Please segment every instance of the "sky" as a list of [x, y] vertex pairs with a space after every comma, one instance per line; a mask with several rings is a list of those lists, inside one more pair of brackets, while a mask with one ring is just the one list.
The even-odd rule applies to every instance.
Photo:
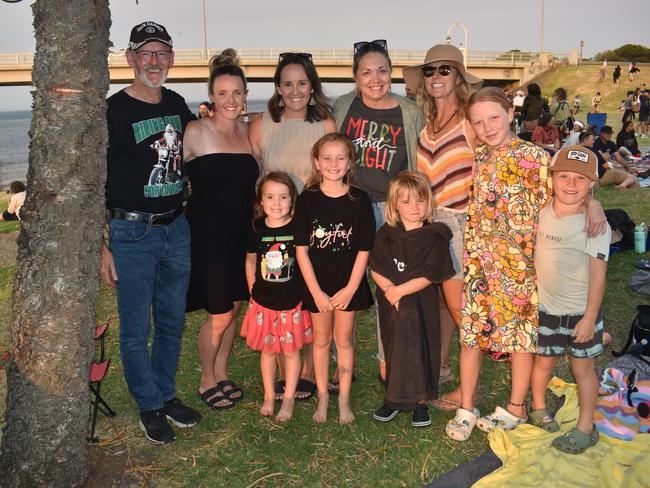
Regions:
[[[361, 1], [339, 0], [241, 0], [235, 1], [205, 0], [208, 47], [212, 49], [233, 48], [283, 48], [308, 51], [312, 48], [351, 48], [355, 41], [387, 38], [389, 48], [425, 50], [435, 44], [444, 42], [448, 28], [458, 19], [468, 28], [468, 50], [503, 51], [512, 49], [540, 51], [542, 8], [544, 4], [544, 50], [565, 53], [579, 46], [580, 41], [584, 40], [584, 57], [628, 43], [648, 45], [647, 0], [623, 0], [615, 4], [607, 0], [488, 0], [373, 0]], [[112, 19], [110, 35], [114, 51], [126, 47], [131, 28], [144, 20], [153, 20], [166, 26], [177, 49], [199, 49], [203, 47], [202, 0], [112, 0], [110, 4]], [[33, 52], [34, 45], [31, 10], [32, 0], [10, 3], [0, 0], [0, 53]], [[31, 104], [30, 87], [0, 87], [0, 110], [28, 110]], [[184, 95], [189, 102], [197, 102], [207, 97], [205, 84], [169, 84], [171, 88]], [[272, 86], [267, 84], [251, 84], [249, 98], [266, 99], [272, 94]], [[329, 85], [325, 87], [328, 95], [337, 95], [350, 89], [350, 85]], [[463, 30], [455, 27], [452, 31], [452, 43], [463, 42]], [[112, 85], [110, 93], [120, 89], [120, 85]]]

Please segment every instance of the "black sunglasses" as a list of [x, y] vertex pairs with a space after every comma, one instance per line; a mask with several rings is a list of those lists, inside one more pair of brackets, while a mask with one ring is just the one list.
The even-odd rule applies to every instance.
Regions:
[[301, 58], [313, 64], [312, 54], [311, 53], [303, 52], [285, 52], [279, 54], [279, 62], [287, 58]]
[[636, 387], [638, 375], [637, 370], [634, 368], [628, 377], [627, 382], [627, 401], [629, 406], [632, 407], [634, 406], [632, 400], [632, 393], [638, 392], [638, 388]]
[[422, 75], [427, 78], [433, 76], [436, 71], [436, 69], [441, 76], [447, 76], [453, 71], [453, 66], [449, 65], [445, 65], [435, 66], [426, 65], [421, 68]]
[[384, 50], [382, 51], [387, 51], [387, 41], [384, 39], [378, 39], [371, 41], [361, 41], [354, 43], [354, 56], [359, 52], [367, 50], [374, 47], [374, 48]]

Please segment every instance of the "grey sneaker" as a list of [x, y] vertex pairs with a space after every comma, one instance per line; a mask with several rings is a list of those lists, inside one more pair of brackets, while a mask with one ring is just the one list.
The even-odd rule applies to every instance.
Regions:
[[147, 411], [140, 412], [140, 418], [139, 425], [140, 429], [144, 431], [146, 438], [151, 442], [155, 444], [165, 444], [171, 442], [175, 439], [175, 433], [167, 421], [162, 408], [157, 410]]

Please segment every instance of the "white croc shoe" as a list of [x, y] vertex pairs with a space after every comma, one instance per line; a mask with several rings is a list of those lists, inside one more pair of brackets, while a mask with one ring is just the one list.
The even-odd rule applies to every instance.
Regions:
[[523, 423], [527, 422], [528, 417], [522, 418], [516, 416], [512, 414], [505, 409], [499, 406], [497, 406], [494, 412], [479, 418], [476, 424], [478, 428], [485, 432], [489, 432], [497, 428], [500, 428], [504, 430], [511, 430]]
[[451, 438], [458, 441], [464, 441], [468, 439], [480, 415], [479, 409], [474, 408], [473, 412], [462, 408], [456, 409], [455, 417], [448, 421], [446, 428], [446, 434]]

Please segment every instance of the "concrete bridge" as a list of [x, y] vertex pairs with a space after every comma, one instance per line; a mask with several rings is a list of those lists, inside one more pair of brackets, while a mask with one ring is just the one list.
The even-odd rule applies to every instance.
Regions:
[[[543, 53], [541, 63], [539, 53], [480, 51], [467, 51], [467, 68], [473, 74], [493, 84], [508, 86], [522, 84], [556, 63], [567, 63], [571, 61], [569, 55]], [[267, 82], [272, 80], [280, 52], [310, 52], [319, 75], [324, 82], [351, 82], [353, 53], [352, 49], [312, 49], [295, 48], [291, 49], [238, 49], [241, 63], [248, 80], [254, 82]], [[169, 77], [169, 82], [206, 82], [208, 75], [208, 63], [211, 56], [222, 50], [206, 50], [175, 50], [175, 63]], [[33, 53], [17, 53], [13, 54], [0, 54], [0, 86], [21, 85], [31, 85], [31, 73], [34, 57]], [[389, 50], [393, 66], [393, 82], [403, 82], [402, 68], [421, 63], [425, 55], [425, 50]], [[123, 51], [108, 54], [108, 59], [111, 83], [129, 83], [133, 77], [133, 70], [129, 68]]]

